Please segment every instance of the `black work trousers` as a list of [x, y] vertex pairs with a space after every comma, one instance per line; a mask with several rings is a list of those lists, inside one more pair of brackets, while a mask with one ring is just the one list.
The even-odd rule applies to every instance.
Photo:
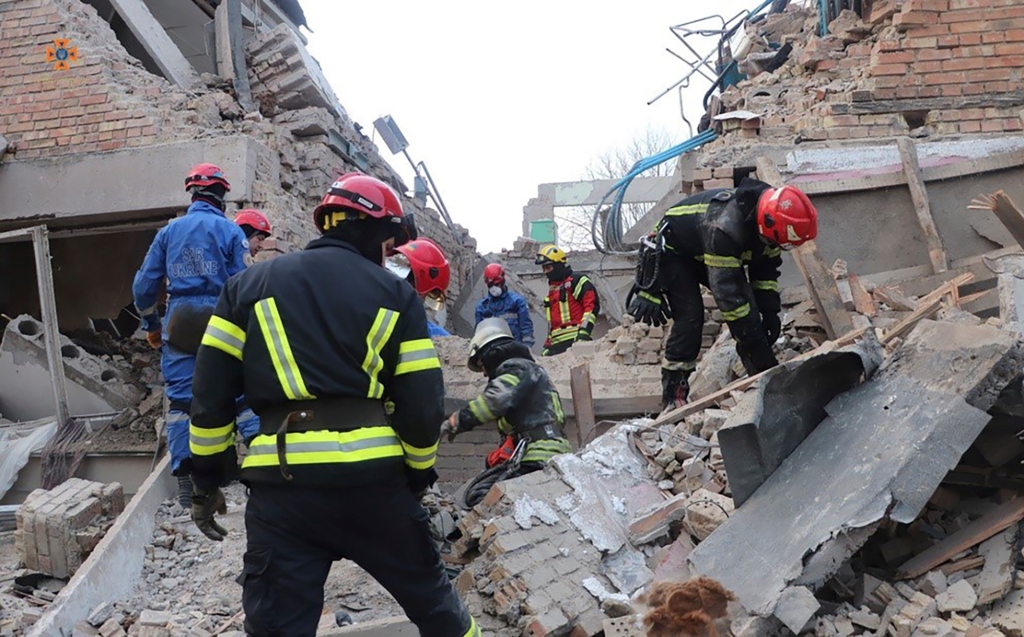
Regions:
[[706, 269], [699, 262], [691, 259], [692, 264], [686, 260], [677, 258], [664, 261], [662, 266], [667, 288], [667, 298], [671, 309], [673, 322], [664, 352], [664, 360], [670, 364], [695, 363], [699, 354], [702, 342], [704, 319], [704, 307], [700, 286], [708, 284]]
[[428, 529], [428, 516], [406, 485], [398, 483], [353, 489], [310, 489], [302, 487], [252, 484], [245, 515], [247, 542], [242, 578], [246, 633], [258, 637], [314, 637], [324, 604], [324, 587], [332, 562], [345, 558], [353, 561], [375, 578], [397, 600], [422, 637], [480, 637], [474, 621], [449, 581]]

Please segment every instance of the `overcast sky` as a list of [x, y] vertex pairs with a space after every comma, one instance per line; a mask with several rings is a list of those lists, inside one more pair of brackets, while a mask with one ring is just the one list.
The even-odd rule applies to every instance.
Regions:
[[[718, 11], [727, 18], [758, 5], [757, 0], [719, 0], [713, 3], [673, 0], [642, 0], [630, 3], [610, 0], [523, 0], [514, 3], [424, 2], [420, 0], [376, 0], [356, 3], [333, 0], [301, 0], [312, 29], [309, 46], [351, 117], [373, 136], [373, 119], [390, 113], [407, 137], [412, 158], [426, 163], [454, 220], [469, 229], [483, 253], [510, 246], [521, 233], [522, 210], [541, 183], [577, 180], [594, 157], [623, 146], [650, 127], [665, 129], [679, 143], [689, 137], [675, 90], [651, 106], [646, 103], [683, 76], [688, 67], [665, 51], [666, 46], [681, 54], [685, 49], [668, 28]], [[696, 127], [700, 100], [709, 83], [702, 80], [688, 91], [687, 115]], [[412, 170], [402, 156], [393, 156], [378, 138], [379, 150], [412, 188]]]

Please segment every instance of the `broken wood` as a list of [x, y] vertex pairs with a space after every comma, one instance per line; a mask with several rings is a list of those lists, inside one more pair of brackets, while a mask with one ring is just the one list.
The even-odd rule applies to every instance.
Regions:
[[1024, 215], [1002, 189], [991, 195], [984, 195], [972, 201], [968, 208], [972, 210], [988, 210], [994, 213], [1007, 229], [1020, 246], [1024, 246]]
[[997, 507], [977, 520], [904, 563], [898, 570], [897, 575], [899, 579], [911, 579], [922, 575], [947, 561], [954, 556], [988, 539], [1024, 518], [1024, 498], [1016, 498]]
[[[661, 415], [654, 421], [652, 426], [656, 427], [665, 424], [675, 423], [689, 415], [701, 411], [730, 397], [733, 392], [744, 390], [771, 370], [767, 371], [735, 381], [726, 387], [709, 395], [667, 412]], [[821, 345], [813, 350], [800, 355], [791, 360], [798, 361], [805, 360], [821, 353], [822, 348], [827, 345], [834, 349], [849, 345], [866, 332], [868, 328], [860, 328], [847, 333], [839, 338]]]
[[918, 303], [907, 297], [899, 290], [892, 286], [877, 287], [873, 294], [874, 298], [888, 306], [890, 309], [900, 311], [914, 311]]
[[815, 242], [809, 241], [792, 251], [794, 258], [807, 286], [811, 298], [818, 312], [819, 317], [829, 339], [833, 340], [854, 329], [853, 323], [840, 294], [837, 284], [830, 270], [818, 253]]
[[881, 337], [880, 341], [884, 346], [897, 337], [901, 337], [907, 333], [921, 320], [932, 316], [940, 309], [943, 297], [954, 293], [958, 287], [973, 280], [974, 276], [972, 273], [965, 273], [944, 284], [918, 301], [917, 308], [911, 315], [900, 321]]
[[856, 311], [866, 316], [873, 317], [877, 311], [877, 307], [871, 294], [866, 289], [858, 276], [854, 274], [850, 274], [848, 278], [854, 302], [854, 307]]
[[903, 137], [897, 140], [897, 145], [919, 223], [928, 246], [929, 257], [934, 272], [939, 273], [948, 270], [948, 258], [931, 212], [928, 196], [918, 159], [917, 149], [913, 140], [908, 137]]
[[983, 566], [985, 558], [981, 556], [973, 556], [943, 565], [938, 569], [947, 577], [957, 572], [971, 570]]
[[570, 386], [575, 415], [577, 442], [577, 448], [582, 447], [586, 439], [596, 426], [596, 420], [592, 392], [592, 388], [589, 370], [589, 363], [583, 363], [570, 368]]

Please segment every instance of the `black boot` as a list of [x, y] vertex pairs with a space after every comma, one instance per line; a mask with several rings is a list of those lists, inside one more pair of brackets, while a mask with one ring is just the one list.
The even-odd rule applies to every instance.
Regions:
[[179, 475], [177, 478], [179, 490], [178, 495], [179, 504], [186, 509], [190, 509], [192, 504], [193, 485], [189, 475]]
[[662, 407], [667, 410], [680, 407], [686, 403], [688, 397], [689, 391], [688, 377], [690, 372], [683, 370], [672, 370], [662, 368], [662, 386], [663, 390], [662, 399]]

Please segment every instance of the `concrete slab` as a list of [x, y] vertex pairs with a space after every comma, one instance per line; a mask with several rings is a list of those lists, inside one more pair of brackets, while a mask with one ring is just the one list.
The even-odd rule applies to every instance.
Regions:
[[764, 376], [734, 409], [718, 436], [734, 503], [741, 506], [826, 416], [825, 405], [838, 395], [853, 388], [865, 377], [870, 377], [882, 362], [882, 351], [876, 339], [872, 338], [863, 343], [801, 361], [781, 364]]
[[837, 397], [825, 407], [828, 415], [732, 517], [689, 555], [694, 572], [715, 578], [736, 594], [747, 611], [764, 617], [772, 614], [783, 591], [792, 584], [817, 588], [859, 547], [883, 518], [909, 523], [917, 516], [940, 482], [990, 420], [984, 410], [992, 406], [1024, 358], [1020, 344], [1012, 333], [992, 327], [923, 321], [871, 380]]
[[169, 34], [151, 12], [143, 0], [111, 0], [112, 5], [141, 45], [152, 58], [165, 78], [183, 88], [189, 88], [197, 78], [196, 72]]
[[29, 633], [28, 637], [47, 637], [53, 635], [70, 634], [76, 622], [86, 618], [92, 609], [102, 602], [121, 598], [132, 590], [141, 575], [145, 555], [144, 546], [149, 543], [155, 524], [155, 515], [162, 502], [176, 493], [177, 485], [169, 470], [169, 456], [164, 457], [92, 553], [58, 595]]

